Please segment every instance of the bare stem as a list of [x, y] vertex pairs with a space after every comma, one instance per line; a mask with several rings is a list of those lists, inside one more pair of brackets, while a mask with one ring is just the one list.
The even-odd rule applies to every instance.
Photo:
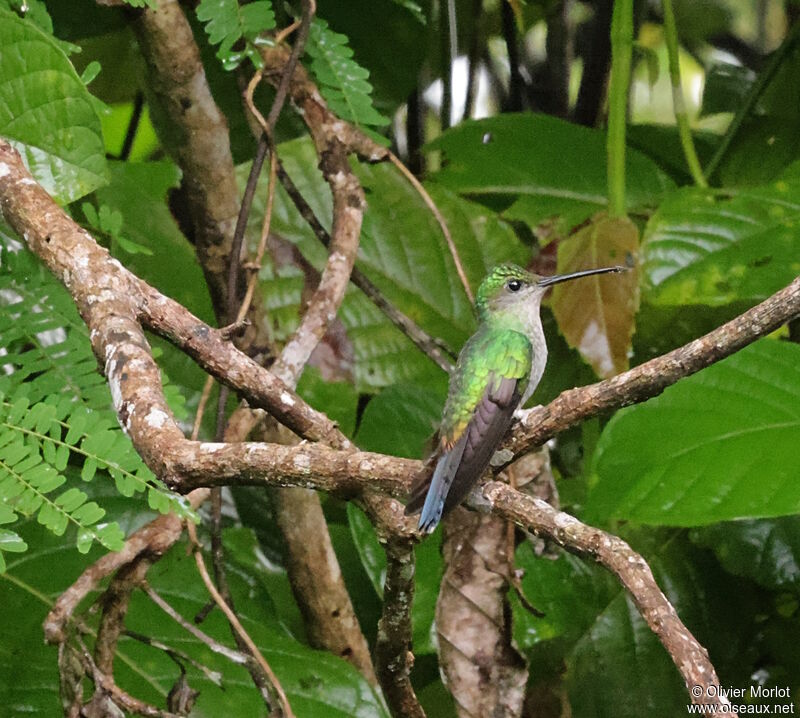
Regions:
[[662, 0], [664, 19], [664, 27], [668, 56], [669, 71], [672, 89], [673, 107], [681, 143], [690, 173], [696, 185], [707, 188], [708, 184], [702, 170], [695, 148], [688, 119], [681, 83], [677, 29], [671, 0]]

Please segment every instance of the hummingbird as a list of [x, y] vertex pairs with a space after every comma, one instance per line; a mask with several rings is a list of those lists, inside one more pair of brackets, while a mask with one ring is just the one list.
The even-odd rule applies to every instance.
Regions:
[[493, 268], [481, 283], [476, 296], [477, 329], [463, 347], [449, 382], [449, 390], [439, 431], [438, 459], [431, 480], [428, 472], [422, 473], [411, 490], [405, 513], [409, 515], [421, 510], [418, 530], [427, 534], [433, 532], [443, 515], [459, 504], [487, 468], [496, 448], [511, 424], [516, 409], [527, 401], [542, 378], [547, 358], [547, 348], [540, 317], [541, 301], [548, 288], [556, 284], [592, 275], [625, 271], [626, 267], [617, 266], [592, 269], [554, 276], [542, 276], [529, 272], [516, 264], [502, 264]]

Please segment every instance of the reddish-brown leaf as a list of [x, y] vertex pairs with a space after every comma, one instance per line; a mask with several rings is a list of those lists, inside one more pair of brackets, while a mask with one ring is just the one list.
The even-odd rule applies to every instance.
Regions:
[[599, 275], [557, 285], [554, 289], [552, 307], [560, 329], [570, 345], [578, 350], [601, 378], [612, 376], [628, 368], [628, 358], [638, 302], [638, 273], [636, 259], [639, 243], [638, 228], [627, 218], [611, 218], [603, 214], [596, 214], [591, 222], [569, 238], [559, 243], [558, 256], [558, 273], [566, 273], [592, 268], [613, 265], [629, 265], [633, 269], [623, 274]]

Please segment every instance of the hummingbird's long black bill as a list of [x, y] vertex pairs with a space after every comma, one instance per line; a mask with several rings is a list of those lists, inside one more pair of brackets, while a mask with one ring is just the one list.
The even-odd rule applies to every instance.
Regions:
[[537, 284], [544, 287], [571, 280], [593, 275], [611, 273], [618, 273], [628, 271], [629, 267], [619, 266], [608, 267], [585, 270], [572, 273], [551, 276], [542, 278]]

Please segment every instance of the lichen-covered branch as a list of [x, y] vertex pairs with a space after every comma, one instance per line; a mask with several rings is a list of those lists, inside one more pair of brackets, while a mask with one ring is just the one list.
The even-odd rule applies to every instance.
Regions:
[[226, 277], [239, 203], [227, 122], [211, 95], [198, 48], [183, 10], [177, 0], [160, 0], [155, 6], [130, 11], [132, 25], [148, 69], [148, 88], [153, 94], [149, 103], [155, 124], [162, 138], [162, 143], [184, 173], [182, 186], [187, 198], [195, 246], [212, 294], [212, 300], [219, 319], [225, 316]]
[[617, 408], [644, 401], [661, 393], [670, 385], [728, 356], [777, 329], [800, 314], [800, 276], [790, 284], [759, 304], [710, 332], [674, 350], [609, 379], [594, 384], [565, 391], [546, 406], [534, 408], [525, 412], [522, 421], [517, 422], [503, 446], [515, 458], [546, 441], [553, 436], [586, 419]]
[[424, 718], [425, 714], [417, 698], [411, 683], [410, 674], [413, 664], [411, 649], [412, 630], [411, 613], [414, 589], [415, 564], [413, 542], [407, 539], [391, 538], [386, 543], [387, 570], [384, 588], [382, 615], [379, 621], [375, 653], [377, 674], [392, 715], [396, 718]]
[[638, 609], [650, 628], [660, 639], [679, 671], [694, 702], [730, 707], [728, 699], [714, 690], [703, 690], [700, 697], [695, 697], [693, 686], [719, 686], [720, 682], [705, 650], [681, 621], [675, 610], [658, 586], [646, 561], [623, 540], [599, 529], [584, 524], [568, 514], [555, 509], [543, 500], [523, 495], [502, 483], [492, 481], [483, 486], [478, 500], [486, 502], [490, 508], [536, 534], [551, 538], [568, 551], [593, 558], [615, 574], [631, 595]]

